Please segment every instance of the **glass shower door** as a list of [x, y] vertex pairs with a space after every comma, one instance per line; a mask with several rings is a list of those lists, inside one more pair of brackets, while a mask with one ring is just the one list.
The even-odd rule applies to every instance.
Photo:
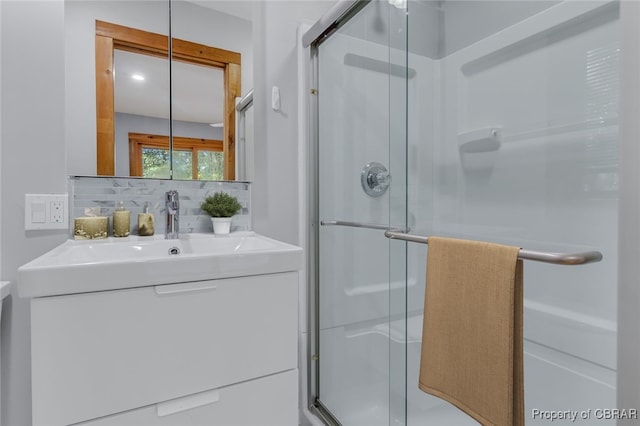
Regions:
[[388, 240], [384, 235], [386, 228], [406, 228], [406, 79], [406, 10], [378, 1], [369, 4], [317, 47], [318, 101], [319, 128], [318, 135], [318, 273], [317, 279], [319, 316], [317, 397], [319, 405], [343, 425], [375, 425], [406, 424], [406, 243]]

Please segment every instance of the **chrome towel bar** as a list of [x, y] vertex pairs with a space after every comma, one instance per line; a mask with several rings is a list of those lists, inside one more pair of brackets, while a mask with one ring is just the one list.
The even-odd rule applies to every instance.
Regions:
[[[518, 259], [530, 260], [554, 264], [565, 265], [579, 265], [598, 262], [602, 260], [603, 254], [597, 251], [593, 251], [574, 253], [558, 253], [520, 249]], [[428, 237], [413, 235], [389, 230], [384, 233], [387, 238], [419, 243], [428, 244]]]
[[380, 224], [376, 224], [356, 222], [335, 220], [328, 221], [320, 221], [321, 226], [339, 226], [352, 227], [372, 229], [389, 231], [398, 232], [408, 232], [408, 229], [399, 227], [391, 227], [388, 225]]

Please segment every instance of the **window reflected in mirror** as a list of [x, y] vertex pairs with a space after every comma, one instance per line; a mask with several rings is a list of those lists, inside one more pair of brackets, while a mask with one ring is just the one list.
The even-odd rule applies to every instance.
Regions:
[[[182, 137], [174, 137], [173, 152], [173, 179], [216, 180], [224, 180], [224, 161], [223, 142], [219, 140], [212, 140]], [[168, 136], [130, 133], [129, 138], [130, 168], [129, 175], [150, 178], [165, 178], [169, 172], [171, 158], [169, 148], [169, 140]]]

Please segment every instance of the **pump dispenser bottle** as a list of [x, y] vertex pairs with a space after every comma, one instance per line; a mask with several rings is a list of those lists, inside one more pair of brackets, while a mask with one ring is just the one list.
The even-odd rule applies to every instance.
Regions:
[[149, 202], [147, 201], [144, 206], [143, 212], [138, 214], [138, 235], [143, 236], [150, 236], [154, 235], [154, 217], [152, 213], [149, 213]]
[[113, 237], [125, 237], [129, 236], [130, 232], [130, 211], [126, 210], [124, 206], [124, 202], [120, 201], [118, 206], [115, 210], [113, 214]]

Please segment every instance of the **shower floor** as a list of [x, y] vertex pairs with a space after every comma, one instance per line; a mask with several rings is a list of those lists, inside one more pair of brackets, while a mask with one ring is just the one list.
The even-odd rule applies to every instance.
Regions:
[[[402, 425], [411, 426], [426, 426], [430, 425], [439, 426], [476, 426], [480, 424], [447, 402], [440, 401], [427, 410], [417, 407], [407, 407], [408, 411], [408, 417], [405, 424], [403, 417], [389, 416], [387, 405], [372, 403], [352, 410], [339, 418], [342, 425], [347, 426], [398, 426]], [[424, 397], [433, 398], [427, 395]]]
[[[321, 383], [321, 401], [344, 426], [393, 426], [397, 425], [418, 426], [430, 425], [445, 426], [478, 426], [477, 422], [452, 405], [436, 397], [425, 393], [418, 389], [418, 380], [422, 315], [418, 314], [407, 317], [406, 344], [406, 399], [407, 419], [405, 424], [404, 399], [405, 382], [400, 385], [402, 395], [391, 399], [399, 402], [390, 403], [389, 376], [389, 359], [390, 345], [405, 345], [404, 320], [389, 322], [385, 320], [375, 323], [370, 323], [365, 327], [336, 327], [321, 331], [323, 347], [320, 358], [325, 361], [324, 372], [331, 371]], [[389, 408], [390, 404], [394, 407], [390, 416]], [[397, 372], [405, 373], [404, 367]]]

